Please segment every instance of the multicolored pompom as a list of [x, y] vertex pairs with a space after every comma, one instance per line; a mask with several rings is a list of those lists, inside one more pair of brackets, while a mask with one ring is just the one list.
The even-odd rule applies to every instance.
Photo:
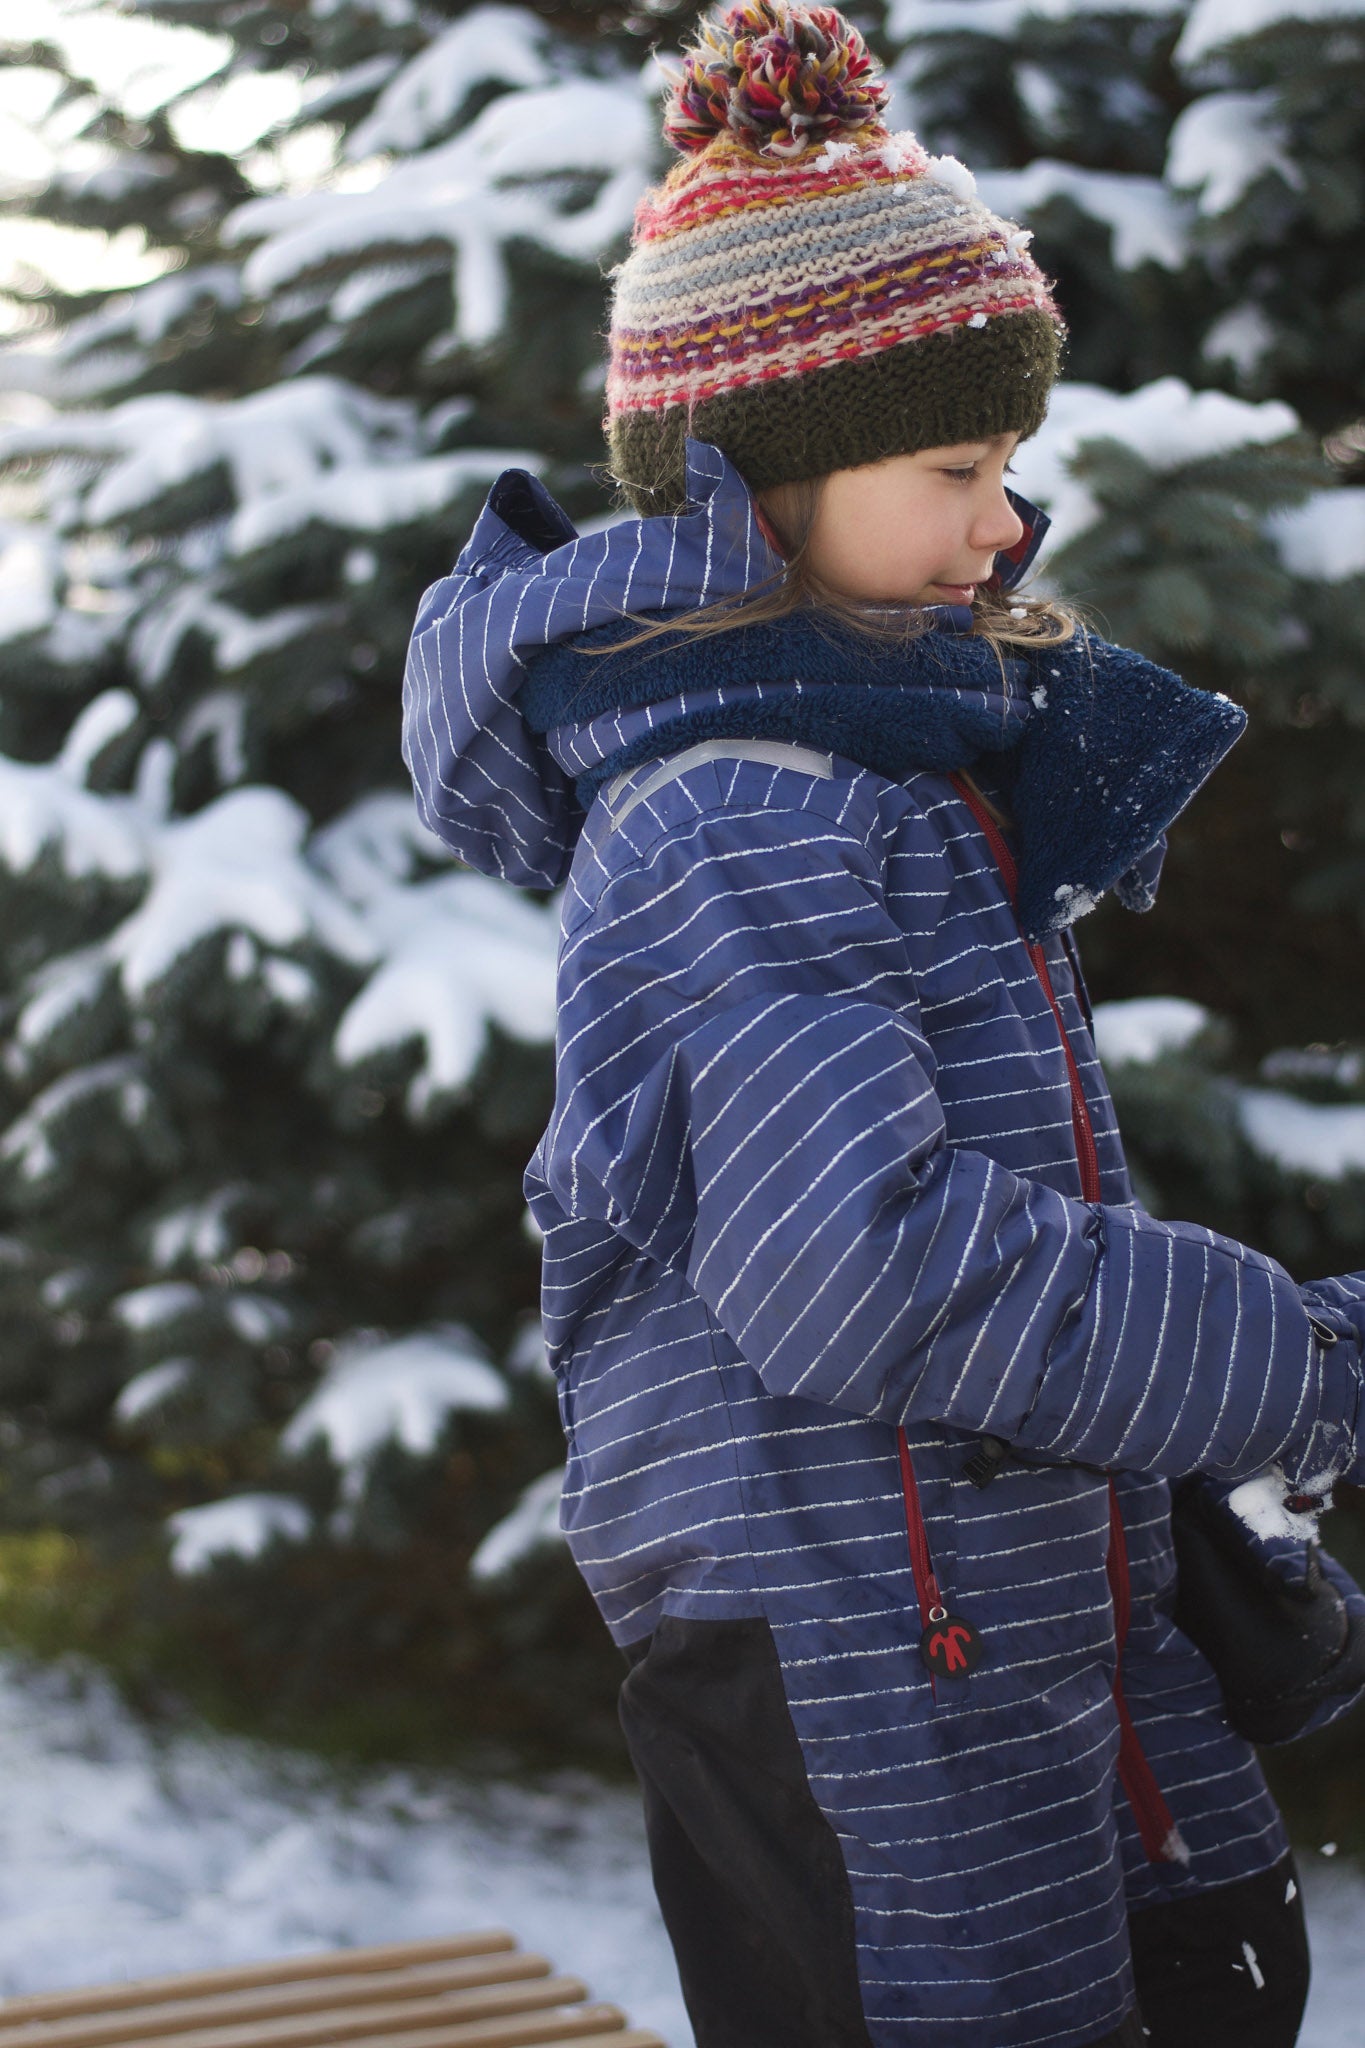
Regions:
[[676, 79], [664, 120], [664, 135], [682, 154], [703, 150], [720, 133], [730, 133], [756, 151], [790, 159], [842, 135], [878, 126], [890, 92], [861, 34], [833, 8], [784, 4], [782, 0], [748, 0], [727, 12], [719, 24], [704, 21]]

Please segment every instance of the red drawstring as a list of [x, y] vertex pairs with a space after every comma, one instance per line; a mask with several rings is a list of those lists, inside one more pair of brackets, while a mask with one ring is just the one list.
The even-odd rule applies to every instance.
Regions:
[[1187, 1865], [1190, 1855], [1157, 1783], [1138, 1736], [1122, 1688], [1122, 1659], [1128, 1631], [1131, 1604], [1126, 1539], [1115, 1481], [1109, 1479], [1110, 1537], [1106, 1566], [1114, 1609], [1117, 1658], [1113, 1694], [1120, 1725], [1120, 1747], [1117, 1765], [1119, 1778], [1137, 1823], [1140, 1839], [1149, 1861], [1173, 1861]]

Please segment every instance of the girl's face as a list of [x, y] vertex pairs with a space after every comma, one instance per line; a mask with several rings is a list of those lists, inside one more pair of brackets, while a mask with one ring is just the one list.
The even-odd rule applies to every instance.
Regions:
[[1006, 498], [1003, 481], [1020, 434], [1013, 432], [982, 440], [894, 456], [869, 465], [836, 471], [823, 478], [807, 543], [806, 560], [812, 574], [827, 587], [851, 599], [892, 604], [968, 604], [993, 571], [995, 551], [1011, 547], [1023, 536], [1025, 526]]

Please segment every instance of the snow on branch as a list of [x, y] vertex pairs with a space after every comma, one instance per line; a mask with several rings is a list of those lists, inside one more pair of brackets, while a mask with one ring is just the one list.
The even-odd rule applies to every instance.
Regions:
[[559, 1516], [564, 1476], [563, 1468], [556, 1467], [533, 1482], [522, 1492], [511, 1512], [487, 1532], [469, 1560], [468, 1576], [477, 1583], [489, 1584], [506, 1576], [539, 1552], [563, 1545]]
[[330, 376], [296, 378], [233, 401], [212, 401], [170, 392], [139, 396], [102, 411], [74, 411], [0, 429], [0, 462], [66, 455], [86, 456], [105, 467], [87, 490], [84, 511], [91, 524], [113, 523], [143, 511], [173, 490], [222, 466], [238, 505], [304, 485], [320, 473], [373, 462], [379, 452], [401, 459], [418, 449], [417, 409], [407, 401], [382, 398]]
[[345, 532], [379, 533], [430, 518], [452, 506], [467, 489], [486, 489], [506, 467], [520, 467], [540, 472], [546, 459], [533, 451], [509, 449], [474, 449], [402, 462], [364, 462], [316, 472], [307, 480], [242, 505], [229, 523], [226, 551], [236, 558], [264, 548], [312, 523]]
[[[1230, 1084], [1229, 1093], [1242, 1134], [1253, 1151], [1274, 1162], [1281, 1171], [1322, 1180], [1338, 1180], [1354, 1174], [1365, 1174], [1365, 1104], [1320, 1104], [1275, 1088]], [[1095, 1044], [1103, 1063], [1109, 1069], [1153, 1064], [1192, 1045], [1214, 1020], [1202, 1005], [1177, 997], [1151, 997], [1101, 1003], [1095, 1009]]]
[[[935, 33], [973, 33], [1008, 41], [1014, 40], [1030, 21], [1064, 21], [1093, 14], [1111, 18], [1180, 16], [1188, 0], [889, 0], [886, 31], [898, 42]], [[1240, 5], [1242, 0], [1229, 0], [1229, 4]]]
[[167, 1281], [150, 1283], [116, 1297], [110, 1306], [113, 1317], [129, 1330], [140, 1333], [160, 1330], [198, 1318], [204, 1310], [205, 1298], [200, 1288], [186, 1281]]
[[1206, 331], [1200, 345], [1200, 355], [1209, 364], [1229, 361], [1242, 379], [1251, 378], [1261, 360], [1276, 344], [1276, 331], [1262, 308], [1253, 301], [1244, 301], [1216, 319]]
[[1214, 51], [1267, 29], [1289, 24], [1362, 23], [1365, 13], [1360, 0], [1196, 0], [1172, 57], [1177, 68], [1188, 70]]
[[107, 987], [112, 969], [101, 947], [94, 945], [52, 958], [32, 971], [3, 1052], [4, 1070], [15, 1080], [23, 1076], [38, 1049], [48, 1042], [77, 1014], [93, 1007]]
[[164, 1360], [135, 1374], [121, 1389], [114, 1404], [113, 1414], [122, 1425], [131, 1428], [170, 1402], [187, 1387], [193, 1377], [194, 1363], [190, 1358], [177, 1357]]
[[302, 850], [308, 823], [306, 812], [279, 789], [258, 785], [234, 788], [189, 817], [168, 820], [155, 835], [153, 882], [143, 902], [105, 941], [109, 957], [119, 965], [126, 993], [136, 1002], [195, 944], [221, 931], [248, 934], [267, 949], [292, 948], [312, 943], [357, 966], [374, 958], [374, 945], [362, 922], [307, 861]]
[[508, 1406], [508, 1389], [469, 1331], [457, 1324], [443, 1324], [395, 1338], [352, 1338], [339, 1346], [320, 1386], [295, 1414], [279, 1441], [285, 1454], [300, 1455], [320, 1441], [341, 1473], [343, 1502], [353, 1507], [363, 1495], [371, 1462], [386, 1444], [395, 1443], [418, 1457], [432, 1452], [452, 1416], [464, 1412], [496, 1413]]
[[1285, 1171], [1305, 1175], [1317, 1180], [1338, 1180], [1354, 1174], [1365, 1174], [1365, 1106], [1320, 1104], [1277, 1090], [1246, 1087], [1237, 1090], [1240, 1125], [1251, 1147]]
[[17, 640], [45, 630], [53, 621], [58, 613], [57, 584], [61, 557], [55, 536], [34, 525], [0, 521], [0, 643]]
[[1028, 218], [1053, 199], [1064, 199], [1111, 230], [1114, 261], [1120, 269], [1132, 270], [1147, 260], [1178, 271], [1186, 262], [1188, 211], [1158, 179], [1132, 174], [1095, 171], [1052, 158], [1037, 158], [1022, 170], [991, 170], [977, 173], [977, 188], [988, 206], [1011, 219]]
[[291, 1496], [258, 1492], [232, 1496], [169, 1515], [166, 1525], [171, 1537], [171, 1567], [178, 1576], [191, 1576], [209, 1569], [216, 1560], [226, 1557], [256, 1558], [276, 1541], [302, 1542], [310, 1535], [313, 1521], [305, 1505]]
[[[0, 429], [0, 462], [77, 455], [100, 467], [84, 485], [83, 518], [96, 527], [145, 516], [179, 489], [223, 471], [235, 505], [224, 541], [229, 557], [247, 555], [313, 523], [344, 532], [380, 532], [425, 520], [453, 505], [466, 490], [486, 488], [505, 467], [544, 468], [544, 459], [533, 451], [499, 448], [426, 455], [418, 407], [406, 400], [382, 398], [335, 377], [299, 376], [234, 401], [216, 401], [165, 393], [135, 398], [103, 411], [69, 412]], [[175, 593], [141, 637], [164, 647], [147, 655], [151, 674], [164, 669], [169, 647], [192, 624], [209, 632], [226, 667], [246, 665], [259, 650], [306, 628], [317, 615], [296, 607], [257, 621], [215, 600], [201, 588]], [[55, 555], [36, 529], [13, 527], [0, 535], [0, 635], [37, 629], [53, 616]], [[65, 476], [57, 487], [65, 497], [73, 487]]]
[[1094, 1010], [1095, 1046], [1105, 1067], [1152, 1064], [1169, 1054], [1182, 1051], [1208, 1027], [1211, 1014], [1200, 1004], [1180, 997], [1144, 997], [1099, 1003]]
[[147, 872], [146, 830], [131, 803], [95, 794], [84, 788], [60, 761], [28, 764], [0, 754], [0, 862], [16, 874], [30, 870], [46, 853], [54, 856], [65, 873], [73, 879], [100, 876], [119, 883], [134, 880]]
[[[248, 291], [264, 299], [322, 267], [388, 262], [399, 247], [446, 245], [453, 251], [457, 339], [472, 347], [491, 343], [504, 325], [507, 297], [504, 249], [518, 238], [580, 264], [591, 263], [629, 231], [637, 200], [653, 168], [654, 112], [636, 78], [611, 81], [580, 79], [503, 94], [452, 140], [399, 162], [369, 190], [262, 196], [230, 214], [224, 232], [231, 241], [257, 243], [243, 270]], [[587, 205], [581, 203], [584, 181], [597, 188]]]
[[396, 51], [382, 51], [336, 73], [326, 74], [313, 80], [305, 89], [301, 105], [301, 115], [311, 122], [327, 119], [365, 97], [371, 97], [402, 65], [402, 55]]
[[232, 1211], [251, 1196], [250, 1184], [243, 1181], [230, 1182], [198, 1200], [181, 1204], [163, 1213], [146, 1227], [151, 1265], [164, 1270], [184, 1259], [210, 1263], [226, 1256], [233, 1242], [229, 1219]]
[[1175, 120], [1168, 139], [1165, 175], [1170, 186], [1197, 194], [1199, 212], [1207, 217], [1227, 213], [1264, 173], [1274, 170], [1290, 188], [1302, 189], [1305, 175], [1290, 155], [1287, 129], [1277, 117], [1279, 97], [1274, 87], [1252, 92], [1228, 91], [1210, 93], [1192, 102]]
[[1087, 487], [1071, 473], [1070, 466], [1082, 444], [1089, 439], [1112, 438], [1130, 448], [1154, 471], [1171, 471], [1246, 446], [1274, 443], [1298, 431], [1300, 422], [1292, 408], [1281, 401], [1248, 402], [1215, 390], [1196, 391], [1179, 377], [1166, 376], [1124, 395], [1099, 385], [1062, 382], [1054, 390], [1046, 420], [1036, 436], [1020, 445], [1013, 459], [1021, 490], [1047, 509], [1054, 523], [1048, 537], [1048, 553], [1066, 546], [1098, 520], [1102, 510]]
[[421, 1119], [436, 1100], [459, 1094], [468, 1085], [484, 1049], [490, 1024], [522, 1042], [545, 1042], [553, 1037], [557, 917], [485, 877], [462, 871], [408, 883], [404, 877], [419, 832], [427, 859], [444, 856], [405, 798], [381, 795], [364, 800], [315, 837], [312, 856], [356, 905], [380, 955], [380, 962], [340, 1019], [332, 1047], [341, 1065], [352, 1066], [379, 1052], [416, 1041], [422, 1046], [423, 1063], [407, 1089], [407, 1106], [414, 1119]]
[[[223, 969], [236, 981], [255, 977], [280, 1005], [297, 1008], [311, 999], [315, 987], [298, 954], [319, 951], [369, 976], [335, 1025], [332, 1050], [342, 1066], [353, 1067], [378, 1053], [416, 1043], [423, 1054], [406, 1099], [415, 1120], [464, 1090], [480, 1062], [491, 1026], [522, 1042], [543, 1043], [553, 1036], [557, 916], [484, 877], [449, 871], [449, 855], [418, 819], [409, 797], [385, 791], [363, 799], [308, 840], [308, 814], [284, 791], [260, 784], [237, 785], [186, 817], [170, 814], [156, 774], [140, 772], [135, 793], [93, 794], [79, 779], [101, 747], [126, 726], [134, 702], [124, 691], [108, 691], [85, 708], [54, 763], [19, 763], [0, 755], [0, 860], [19, 873], [52, 854], [69, 875], [144, 884], [140, 901], [99, 940], [37, 966], [22, 989], [5, 1064], [15, 1078], [27, 1071], [69, 1018], [100, 1000], [114, 976], [131, 1005], [163, 983], [193, 948], [218, 936], [227, 943]], [[143, 764], [161, 761], [159, 738], [143, 750]]]
[[92, 1132], [110, 1114], [127, 1128], [142, 1123], [152, 1109], [153, 1099], [140, 1061], [130, 1054], [82, 1066], [59, 1077], [32, 1099], [25, 1110], [0, 1137], [0, 1162], [13, 1167], [24, 1181], [38, 1183], [57, 1173], [59, 1158], [55, 1140], [62, 1125], [79, 1123], [86, 1132]]
[[[248, 668], [262, 655], [307, 639], [316, 628], [335, 616], [328, 606], [285, 606], [260, 617], [249, 615], [217, 598], [202, 582], [191, 582], [175, 588], [146, 606], [129, 636], [129, 654], [137, 675], [149, 686], [163, 683], [188, 635], [199, 633], [213, 646], [215, 670], [227, 676]], [[182, 732], [182, 746], [191, 744], [188, 732]]]
[[240, 278], [235, 265], [212, 263], [189, 267], [149, 281], [133, 291], [117, 293], [93, 312], [74, 319], [44, 352], [60, 362], [71, 361], [116, 342], [135, 343], [140, 350], [152, 349], [206, 302], [225, 312], [237, 309], [242, 297]]
[[432, 138], [448, 131], [475, 87], [494, 82], [521, 89], [549, 85], [554, 77], [545, 54], [545, 28], [518, 6], [477, 5], [440, 34], [386, 83], [371, 114], [346, 137], [345, 155], [358, 160], [379, 152], [411, 154]]
[[1265, 527], [1291, 574], [1319, 583], [1343, 581], [1365, 575], [1365, 487], [1343, 487], [1317, 492], [1300, 505], [1279, 511], [1266, 518]]

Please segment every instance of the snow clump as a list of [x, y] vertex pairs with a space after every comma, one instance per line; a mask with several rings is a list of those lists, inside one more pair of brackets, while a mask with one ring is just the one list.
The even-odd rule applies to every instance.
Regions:
[[170, 1564], [177, 1575], [189, 1576], [204, 1572], [220, 1557], [256, 1558], [275, 1540], [304, 1541], [312, 1528], [311, 1515], [301, 1502], [289, 1496], [262, 1492], [238, 1495], [177, 1512], [166, 1518], [172, 1541]]
[[[1163, 473], [1243, 447], [1271, 444], [1297, 431], [1300, 423], [1291, 407], [1278, 400], [1253, 403], [1216, 390], [1196, 391], [1182, 378], [1167, 375], [1132, 392], [1119, 395], [1099, 385], [1064, 381], [1052, 391], [1047, 418], [1036, 436], [1018, 446], [1013, 457], [1018, 489], [1049, 512], [1048, 552], [1067, 546], [1098, 521], [1102, 508], [1072, 469], [1076, 456], [1090, 439], [1112, 438], [1133, 451], [1151, 469]], [[1336, 490], [1325, 495], [1338, 500], [1347, 494]]]
[[431, 1454], [452, 1415], [462, 1412], [499, 1412], [510, 1399], [505, 1381], [482, 1357], [470, 1332], [452, 1323], [390, 1339], [354, 1338], [340, 1346], [320, 1385], [293, 1417], [279, 1441], [286, 1454], [299, 1455], [320, 1440], [341, 1472], [343, 1502], [353, 1507], [364, 1494], [370, 1463], [387, 1443], [395, 1443], [417, 1456]]
[[1188, 105], [1173, 124], [1167, 146], [1166, 177], [1172, 187], [1196, 192], [1200, 214], [1217, 217], [1230, 211], [1264, 172], [1276, 171], [1287, 186], [1301, 190], [1305, 175], [1288, 153], [1288, 136], [1284, 124], [1274, 117], [1280, 97], [1276, 87], [1253, 92], [1222, 91], [1207, 94]]
[[1094, 1014], [1096, 1047], [1104, 1066], [1150, 1065], [1167, 1054], [1183, 1050], [1210, 1024], [1210, 1012], [1198, 1003], [1180, 997], [1145, 997], [1097, 1004]]
[[514, 1508], [485, 1535], [470, 1559], [468, 1575], [474, 1582], [489, 1583], [507, 1575], [536, 1552], [563, 1543], [559, 1514], [564, 1474], [558, 1466], [531, 1483], [520, 1496]]

